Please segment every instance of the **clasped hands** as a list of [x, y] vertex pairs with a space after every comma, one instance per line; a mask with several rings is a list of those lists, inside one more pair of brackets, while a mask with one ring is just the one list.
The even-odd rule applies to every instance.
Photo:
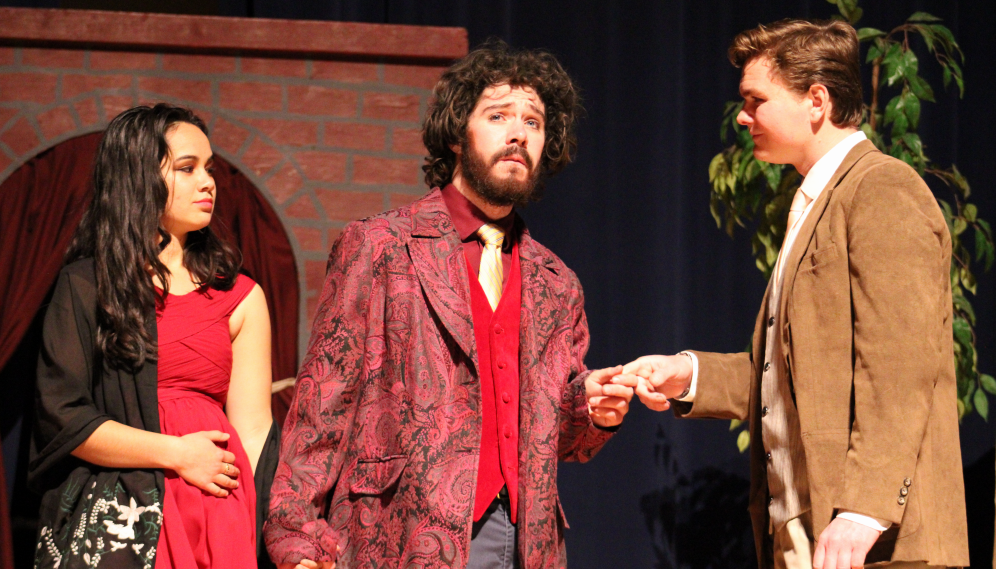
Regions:
[[625, 365], [593, 371], [585, 382], [592, 422], [601, 427], [611, 427], [619, 425], [628, 411], [628, 406], [634, 392], [647, 407], [656, 411], [664, 411], [671, 407], [669, 399], [679, 396], [691, 383], [693, 371], [690, 358], [683, 355], [671, 356], [654, 355], [641, 357]]
[[619, 425], [628, 411], [628, 406], [634, 392], [647, 407], [657, 411], [667, 410], [670, 406], [668, 399], [676, 397], [685, 391], [692, 379], [692, 366], [690, 358], [683, 355], [671, 356], [654, 355], [641, 357], [625, 365], [593, 371], [585, 382], [590, 412], [593, 422], [600, 427], [613, 427]]

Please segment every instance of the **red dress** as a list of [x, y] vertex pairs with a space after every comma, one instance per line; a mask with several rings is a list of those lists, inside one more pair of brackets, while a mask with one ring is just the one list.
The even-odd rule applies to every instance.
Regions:
[[162, 527], [157, 548], [156, 569], [243, 569], [256, 567], [255, 546], [255, 492], [250, 462], [236, 432], [223, 411], [229, 387], [233, 361], [229, 321], [231, 314], [256, 284], [247, 277], [240, 275], [231, 291], [199, 290], [183, 295], [168, 295], [163, 309], [157, 311], [158, 349], [158, 403], [161, 433], [180, 436], [194, 432], [216, 430], [230, 433], [230, 440], [218, 444], [236, 455], [235, 464], [240, 471], [239, 486], [226, 497], [217, 498], [188, 483], [171, 470], [165, 470], [166, 479]]

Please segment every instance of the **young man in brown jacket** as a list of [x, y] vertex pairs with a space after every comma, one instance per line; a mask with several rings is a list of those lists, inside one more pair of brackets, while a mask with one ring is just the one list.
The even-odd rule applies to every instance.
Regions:
[[737, 121], [750, 130], [758, 160], [794, 166], [805, 179], [793, 200], [783, 246], [757, 318], [751, 353], [727, 354], [684, 352], [675, 356], [647, 356], [629, 364], [624, 372], [645, 378], [636, 391], [647, 405], [660, 411], [673, 405], [678, 416], [750, 419], [752, 479], [750, 508], [760, 567], [838, 569], [884, 563], [889, 567], [963, 566], [969, 563], [953, 359], [949, 232], [936, 200], [914, 169], [878, 151], [859, 129], [863, 110], [856, 30], [842, 22], [815, 23], [795, 20], [760, 27], [738, 34], [728, 52], [732, 63], [743, 70], [739, 89], [745, 103]]

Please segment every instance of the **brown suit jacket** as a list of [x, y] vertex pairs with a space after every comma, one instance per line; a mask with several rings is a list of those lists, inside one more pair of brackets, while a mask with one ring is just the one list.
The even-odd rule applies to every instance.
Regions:
[[[814, 536], [819, 536], [838, 510], [848, 510], [893, 522], [870, 553], [867, 561], [927, 561], [930, 565], [966, 566], [969, 562], [953, 358], [950, 274], [951, 237], [935, 198], [916, 172], [905, 164], [876, 150], [867, 140], [853, 147], [811, 209], [787, 258], [777, 326], [798, 413], [809, 478]], [[751, 354], [699, 354], [699, 377], [694, 404], [675, 406], [679, 416], [750, 419], [752, 477], [750, 506], [760, 566], [771, 566], [763, 547], [768, 527], [766, 464], [761, 438], [760, 383], [765, 347], [769, 285], [756, 323]]]

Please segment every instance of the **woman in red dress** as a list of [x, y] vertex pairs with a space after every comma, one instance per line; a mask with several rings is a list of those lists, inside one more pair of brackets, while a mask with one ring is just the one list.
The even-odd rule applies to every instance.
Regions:
[[[128, 110], [112, 121], [98, 151], [94, 174], [95, 197], [77, 233], [46, 320], [46, 333], [64, 335], [68, 318], [60, 319], [58, 305], [84, 306], [96, 296], [95, 333], [88, 335], [86, 325], [72, 325], [84, 346], [89, 338], [102, 363], [95, 372], [82, 372], [62, 345], [45, 341], [39, 380], [39, 465], [44, 462], [46, 449], [69, 440], [81, 440], [69, 452], [89, 478], [69, 476], [48, 502], [70, 513], [69, 520], [46, 525], [44, 503], [37, 566], [155, 567], [162, 569], [244, 569], [256, 566], [256, 529], [253, 473], [271, 426], [270, 401], [270, 321], [262, 289], [239, 271], [237, 255], [214, 235], [209, 227], [218, 194], [212, 175], [213, 155], [203, 122], [188, 110], [162, 104]], [[142, 379], [155, 369], [155, 413], [142, 397]], [[83, 413], [51, 420], [68, 408], [81, 408]], [[88, 296], [87, 280], [96, 291]], [[48, 463], [72, 461], [69, 456]], [[135, 397], [114, 395], [135, 392]]]

